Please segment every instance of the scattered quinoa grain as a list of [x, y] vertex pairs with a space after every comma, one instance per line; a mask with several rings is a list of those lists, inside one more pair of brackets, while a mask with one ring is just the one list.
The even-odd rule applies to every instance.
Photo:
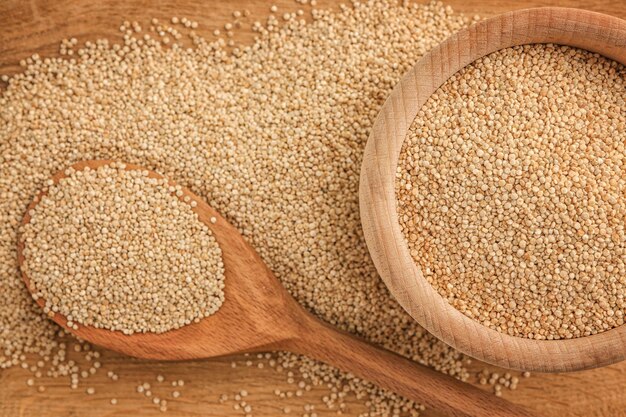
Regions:
[[[0, 325], [9, 331], [0, 335], [1, 366], [7, 367], [23, 352], [49, 352], [59, 329], [45, 319], [24, 287], [15, 264], [16, 228], [29, 201], [52, 174], [72, 160], [102, 158], [127, 161], [154, 169], [195, 192], [242, 232], [287, 288], [308, 309], [332, 325], [350, 331], [462, 380], [469, 378], [464, 356], [430, 335], [410, 318], [389, 295], [368, 255], [360, 227], [358, 204], [358, 181], [363, 148], [381, 104], [404, 72], [428, 50], [470, 21], [437, 3], [400, 7], [393, 2], [356, 3], [338, 13], [312, 9], [312, 23], [302, 24], [300, 19], [277, 19], [253, 26], [258, 39], [252, 47], [242, 47], [236, 56], [227, 56], [224, 39], [206, 40], [196, 37], [192, 49], [176, 46], [181, 33], [163, 28], [175, 45], [163, 48], [155, 37], [147, 41], [130, 33], [121, 45], [101, 42], [85, 48], [85, 53], [31, 63], [28, 71], [11, 77], [0, 98], [0, 138], [11, 138], [0, 151], [0, 284], [0, 305], [11, 305], [11, 310], [0, 308]], [[351, 392], [367, 405], [370, 415], [394, 415], [394, 409], [415, 415], [424, 407], [316, 361], [287, 353], [276, 353], [275, 369], [300, 380], [307, 374], [305, 391], [316, 386], [334, 390], [333, 411], [344, 413], [346, 409], [341, 396]], [[134, 28], [125, 21], [123, 31]]]

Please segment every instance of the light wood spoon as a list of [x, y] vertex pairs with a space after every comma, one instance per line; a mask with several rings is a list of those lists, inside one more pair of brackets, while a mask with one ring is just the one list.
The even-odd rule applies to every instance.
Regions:
[[[93, 328], [80, 325], [78, 330], [69, 329], [65, 317], [57, 313], [52, 317], [54, 321], [77, 336], [94, 344], [139, 358], [166, 360], [180, 360], [208, 358], [246, 352], [258, 352], [280, 350], [303, 354], [333, 365], [425, 405], [460, 417], [529, 417], [533, 415], [528, 411], [466, 383], [459, 381], [325, 324], [303, 309], [288, 293], [250, 245], [244, 239], [238, 231], [200, 198], [184, 188], [182, 198], [188, 196], [198, 203], [194, 210], [198, 216], [213, 232], [222, 250], [225, 269], [225, 302], [217, 313], [194, 324], [160, 334], [152, 333], [125, 335], [120, 332]], [[111, 163], [111, 161], [82, 161], [71, 166], [75, 169], [94, 168]], [[22, 224], [30, 222], [30, 212], [46, 193], [45, 189], [30, 203]], [[20, 267], [24, 261], [24, 243], [18, 238], [18, 260]], [[22, 271], [23, 278], [30, 292], [35, 291], [27, 275]], [[63, 171], [51, 177], [55, 183], [65, 176]], [[127, 163], [127, 169], [134, 170], [143, 168]], [[150, 177], [163, 178], [159, 174], [149, 171]], [[36, 302], [42, 307], [45, 301], [40, 298]], [[214, 217], [218, 220], [213, 224], [210, 217]]]

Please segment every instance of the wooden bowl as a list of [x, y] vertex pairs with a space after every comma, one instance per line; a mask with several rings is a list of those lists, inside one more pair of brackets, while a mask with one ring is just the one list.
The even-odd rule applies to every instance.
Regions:
[[394, 184], [396, 170], [403, 141], [420, 108], [435, 91], [452, 75], [475, 60], [500, 49], [519, 45], [537, 43], [554, 43], [585, 49], [605, 56], [626, 65], [626, 21], [599, 13], [567, 8], [537, 8], [511, 12], [483, 21], [455, 34], [422, 58], [402, 79], [389, 96], [376, 120], [365, 150], [360, 181], [360, 210], [365, 237], [372, 258], [378, 271], [394, 296], [409, 314], [430, 332], [448, 344], [469, 355], [489, 363], [507, 368], [548, 372], [571, 371], [608, 365], [626, 358], [626, 324], [596, 335], [571, 339], [546, 341], [510, 336], [487, 327], [456, 310], [430, 285], [412, 259], [398, 221]]

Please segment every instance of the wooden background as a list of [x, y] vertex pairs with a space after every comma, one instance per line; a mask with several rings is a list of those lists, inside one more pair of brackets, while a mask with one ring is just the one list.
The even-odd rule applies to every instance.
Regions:
[[[168, 416], [244, 416], [243, 410], [234, 410], [232, 401], [221, 404], [218, 397], [223, 394], [233, 395], [244, 388], [251, 394], [245, 399], [253, 406], [253, 415], [258, 417], [283, 415], [283, 407], [290, 406], [292, 416], [305, 414], [303, 407], [306, 403], [319, 404], [325, 389], [314, 389], [300, 398], [278, 399], [272, 391], [294, 389], [286, 381], [286, 376], [266, 366], [262, 369], [246, 366], [244, 357], [227, 358], [209, 361], [166, 363], [133, 360], [111, 352], [104, 352], [102, 361], [105, 367], [76, 390], [70, 390], [67, 378], [41, 378], [46, 390], [43, 394], [24, 383], [32, 374], [18, 367], [0, 371], [0, 417], [30, 416], [45, 417], [73, 416], [81, 417], [122, 416], [164, 416], [152, 402], [134, 391], [138, 383], [148, 381], [155, 387], [151, 390], [160, 397], [168, 399]], [[68, 37], [75, 37], [82, 41], [100, 38], [121, 39], [117, 29], [123, 20], [136, 20], [146, 24], [153, 17], [168, 19], [173, 16], [187, 17], [200, 22], [198, 33], [210, 39], [214, 30], [233, 20], [232, 11], [248, 9], [251, 13], [250, 20], [263, 19], [268, 15], [270, 4], [277, 4], [280, 13], [301, 8], [292, 0], [162, 0], [158, 1], [138, 0], [2, 0], [0, 4], [0, 74], [10, 74], [20, 71], [19, 60], [36, 53], [45, 56], [57, 56], [59, 40]], [[504, 390], [504, 397], [538, 411], [544, 416], [626, 417], [626, 362], [601, 369], [567, 374], [534, 374], [531, 378], [523, 379], [516, 391]], [[529, 0], [504, 2], [497, 0], [447, 0], [456, 11], [487, 17], [511, 9], [552, 5], [578, 7], [611, 14], [626, 19], [626, 0]], [[186, 383], [178, 400], [169, 396], [173, 389], [168, 383], [158, 384], [155, 380], [156, 374], [162, 374], [169, 380], [184, 379]], [[235, 31], [234, 40], [242, 45], [251, 42], [253, 34], [247, 25]], [[346, 415], [357, 415], [365, 410], [361, 402], [351, 397]], [[106, 377], [107, 370], [114, 370], [120, 377], [116, 384]], [[318, 7], [336, 7], [337, 3], [327, 0], [318, 0]], [[319, 416], [336, 415], [319, 406], [316, 411]], [[88, 386], [96, 388], [96, 395], [87, 396], [84, 391]], [[423, 416], [442, 416], [434, 411], [425, 411]], [[119, 404], [113, 407], [108, 401], [115, 396]], [[240, 364], [235, 368], [230, 367], [233, 360]], [[483, 369], [480, 364], [474, 362], [473, 367]]]

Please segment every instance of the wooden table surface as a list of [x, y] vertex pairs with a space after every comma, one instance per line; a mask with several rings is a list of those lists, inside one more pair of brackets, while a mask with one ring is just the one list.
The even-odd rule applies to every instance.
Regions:
[[[135, 388], [139, 382], [150, 381], [156, 395], [169, 400], [167, 416], [243, 416], [243, 410], [233, 410], [233, 401], [219, 402], [220, 395], [227, 394], [231, 397], [243, 388], [251, 394], [246, 398], [253, 407], [253, 415], [258, 417], [282, 415], [284, 406], [290, 406], [292, 415], [302, 415], [306, 403], [319, 404], [325, 389], [315, 388], [301, 397], [278, 400], [273, 391], [277, 389], [288, 390], [286, 376], [266, 366], [262, 369], [244, 365], [248, 358], [238, 357], [207, 361], [164, 363], [133, 360], [111, 352], [103, 352], [104, 369], [89, 379], [97, 394], [89, 396], [84, 393], [87, 384], [74, 391], [70, 390], [67, 379], [42, 379], [47, 389], [43, 394], [25, 384], [30, 372], [15, 367], [0, 372], [0, 417], [28, 416], [47, 417], [67, 416], [88, 417], [137, 415], [142, 416], [163, 415], [150, 400], [135, 392]], [[197, 0], [73, 0], [3, 0], [0, 4], [0, 74], [10, 74], [20, 71], [19, 61], [35, 53], [45, 56], [57, 56], [59, 40], [68, 37], [75, 37], [82, 41], [99, 38], [120, 39], [119, 24], [124, 20], [135, 20], [146, 23], [153, 17], [168, 19], [174, 15], [192, 18], [200, 23], [198, 33], [210, 39], [213, 30], [232, 20], [233, 10], [250, 10], [252, 20], [267, 17], [271, 4], [276, 4], [282, 13], [300, 8], [293, 0]], [[504, 390], [504, 397], [538, 411], [544, 416], [626, 417], [626, 362], [601, 369], [567, 374], [534, 374], [531, 378], [523, 379], [516, 391]], [[626, 0], [529, 0], [504, 2], [497, 0], [448, 0], [449, 4], [457, 11], [486, 17], [509, 10], [527, 7], [555, 5], [583, 8], [611, 14], [626, 19]], [[178, 399], [167, 398], [173, 389], [168, 383], [159, 384], [154, 381], [157, 374], [164, 374], [168, 380], [184, 379], [186, 383]], [[234, 39], [241, 44], [250, 43], [254, 35], [247, 26], [236, 31]], [[351, 397], [346, 415], [356, 415], [366, 410], [361, 402]], [[106, 376], [107, 369], [119, 373], [119, 382], [113, 383]], [[336, 2], [318, 0], [318, 7], [336, 7]], [[320, 407], [316, 411], [319, 416], [337, 415]], [[436, 411], [428, 410], [423, 416], [441, 416]], [[113, 407], [108, 401], [114, 397], [120, 401]], [[240, 364], [235, 368], [230, 367], [233, 360]], [[477, 370], [483, 366], [475, 363]]]

